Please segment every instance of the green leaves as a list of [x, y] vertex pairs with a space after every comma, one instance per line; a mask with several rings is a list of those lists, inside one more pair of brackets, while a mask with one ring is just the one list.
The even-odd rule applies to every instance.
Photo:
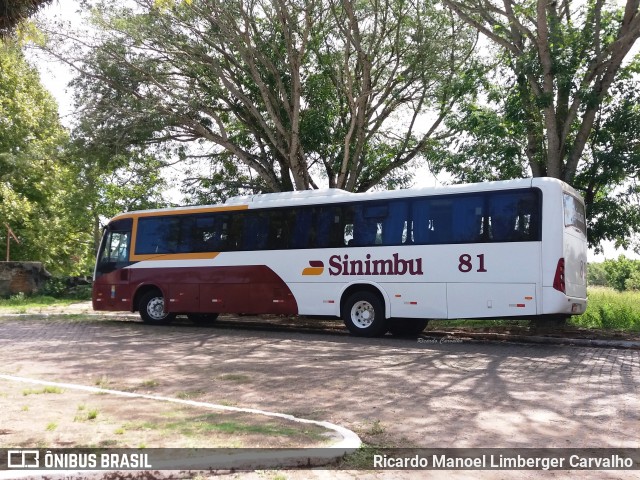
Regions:
[[[211, 179], [237, 189], [238, 177], [224, 172], [242, 171], [242, 188], [264, 187], [267, 191], [314, 188], [323, 184], [353, 190], [365, 190], [385, 181], [394, 171], [421, 157], [426, 142], [442, 131], [443, 119], [450, 113], [453, 103], [476, 86], [471, 74], [457, 79], [458, 72], [470, 72], [474, 36], [446, 11], [430, 2], [400, 0], [384, 3], [375, 1], [263, 0], [204, 0], [188, 2], [138, 0], [121, 7], [108, 2], [98, 3], [91, 15], [99, 34], [73, 40], [75, 34], [51, 27], [49, 33], [64, 48], [53, 53], [76, 66], [82, 72], [75, 84], [83, 114], [76, 137], [92, 144], [144, 149], [149, 145], [169, 156], [180, 142], [186, 154], [177, 160], [197, 159], [201, 170], [214, 172], [209, 179], [199, 174], [191, 176], [190, 188], [205, 187], [220, 192], [223, 185], [212, 187]], [[235, 161], [237, 169], [221, 168]], [[424, 129], [425, 119], [436, 119]]]
[[639, 56], [623, 67], [623, 60], [640, 34], [639, 7], [630, 0], [625, 7], [604, 2], [548, 2], [541, 0], [486, 2], [478, 0], [444, 0], [464, 21], [486, 35], [498, 49], [497, 65], [493, 75], [496, 85], [485, 87], [486, 95], [481, 95], [476, 103], [462, 106], [460, 115], [450, 118], [449, 126], [460, 132], [455, 145], [435, 163], [437, 168], [450, 170], [459, 181], [528, 176], [554, 176], [571, 184], [584, 194], [587, 205], [590, 244], [596, 248], [603, 239], [615, 240], [618, 245], [630, 246], [633, 235], [640, 233], [640, 198], [637, 184], [639, 174], [637, 112], [640, 104], [633, 72], [638, 70]]
[[51, 2], [51, 0], [12, 0], [2, 2], [2, 9], [0, 17], [0, 37], [8, 37], [15, 29], [19, 23], [35, 13], [44, 5]]

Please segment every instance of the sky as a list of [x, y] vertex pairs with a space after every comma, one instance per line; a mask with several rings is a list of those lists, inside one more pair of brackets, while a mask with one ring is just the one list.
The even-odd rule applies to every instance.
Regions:
[[[42, 83], [52, 94], [57, 101], [61, 120], [65, 126], [71, 127], [73, 116], [72, 90], [68, 85], [73, 77], [72, 71], [63, 64], [30, 50], [26, 55], [32, 63], [36, 65], [40, 73]], [[47, 19], [63, 19], [70, 22], [80, 24], [81, 20], [77, 12], [77, 0], [55, 0], [52, 4], [44, 7], [39, 15]], [[589, 262], [598, 262], [608, 259], [617, 258], [622, 253], [629, 258], [640, 259], [640, 255], [634, 252], [615, 248], [613, 242], [604, 242], [604, 254], [596, 254], [590, 250], [588, 258]], [[435, 177], [425, 168], [415, 176], [419, 179], [416, 186], [429, 187], [442, 185], [443, 177]], [[180, 195], [176, 187], [175, 191], [168, 192], [169, 196], [176, 198]], [[171, 172], [174, 179], [177, 172]], [[640, 47], [640, 43], [636, 46]]]

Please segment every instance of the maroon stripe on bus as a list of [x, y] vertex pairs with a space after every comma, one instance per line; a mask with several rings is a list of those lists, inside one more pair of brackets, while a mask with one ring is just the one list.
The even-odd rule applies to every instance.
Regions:
[[[232, 313], [255, 314], [298, 314], [297, 302], [286, 283], [269, 267], [262, 265], [245, 266], [150, 268], [134, 268], [129, 270], [129, 281], [124, 281], [118, 271], [103, 275], [97, 279], [94, 285], [94, 308], [101, 310], [119, 311], [139, 309], [135, 303], [136, 293], [150, 286], [155, 286], [161, 290], [165, 298], [165, 307], [168, 311], [176, 313]], [[96, 298], [101, 298], [101, 302], [96, 302]]]

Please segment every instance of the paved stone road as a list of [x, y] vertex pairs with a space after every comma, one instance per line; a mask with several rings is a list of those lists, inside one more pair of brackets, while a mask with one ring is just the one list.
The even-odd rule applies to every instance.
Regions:
[[[515, 344], [447, 343], [388, 338], [367, 340], [343, 335], [226, 328], [204, 328], [185, 325], [154, 327], [132, 322], [50, 320], [5, 320], [0, 323], [0, 369], [1, 373], [92, 385], [99, 378], [108, 378], [110, 389], [136, 388], [143, 382], [158, 381], [153, 393], [161, 395], [194, 395], [198, 400], [270, 410], [334, 422], [355, 430], [369, 440], [395, 446], [461, 447], [640, 447], [640, 351], [632, 350]], [[606, 478], [605, 471], [592, 478]]]

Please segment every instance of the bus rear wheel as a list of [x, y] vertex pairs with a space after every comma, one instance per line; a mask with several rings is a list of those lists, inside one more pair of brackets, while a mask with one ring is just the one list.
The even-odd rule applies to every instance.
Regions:
[[380, 298], [372, 292], [364, 291], [351, 295], [344, 304], [343, 313], [343, 319], [346, 326], [351, 333], [358, 336], [369, 337], [374, 337], [384, 335], [387, 329], [387, 322], [384, 313], [384, 304]]
[[426, 327], [429, 321], [428, 319], [399, 318], [396, 318], [389, 321], [389, 326], [388, 331], [395, 336], [415, 336], [421, 333]]
[[175, 317], [175, 314], [166, 312], [164, 298], [160, 291], [152, 290], [142, 295], [139, 302], [139, 309], [140, 315], [144, 323], [159, 325], [165, 325], [171, 323]]

